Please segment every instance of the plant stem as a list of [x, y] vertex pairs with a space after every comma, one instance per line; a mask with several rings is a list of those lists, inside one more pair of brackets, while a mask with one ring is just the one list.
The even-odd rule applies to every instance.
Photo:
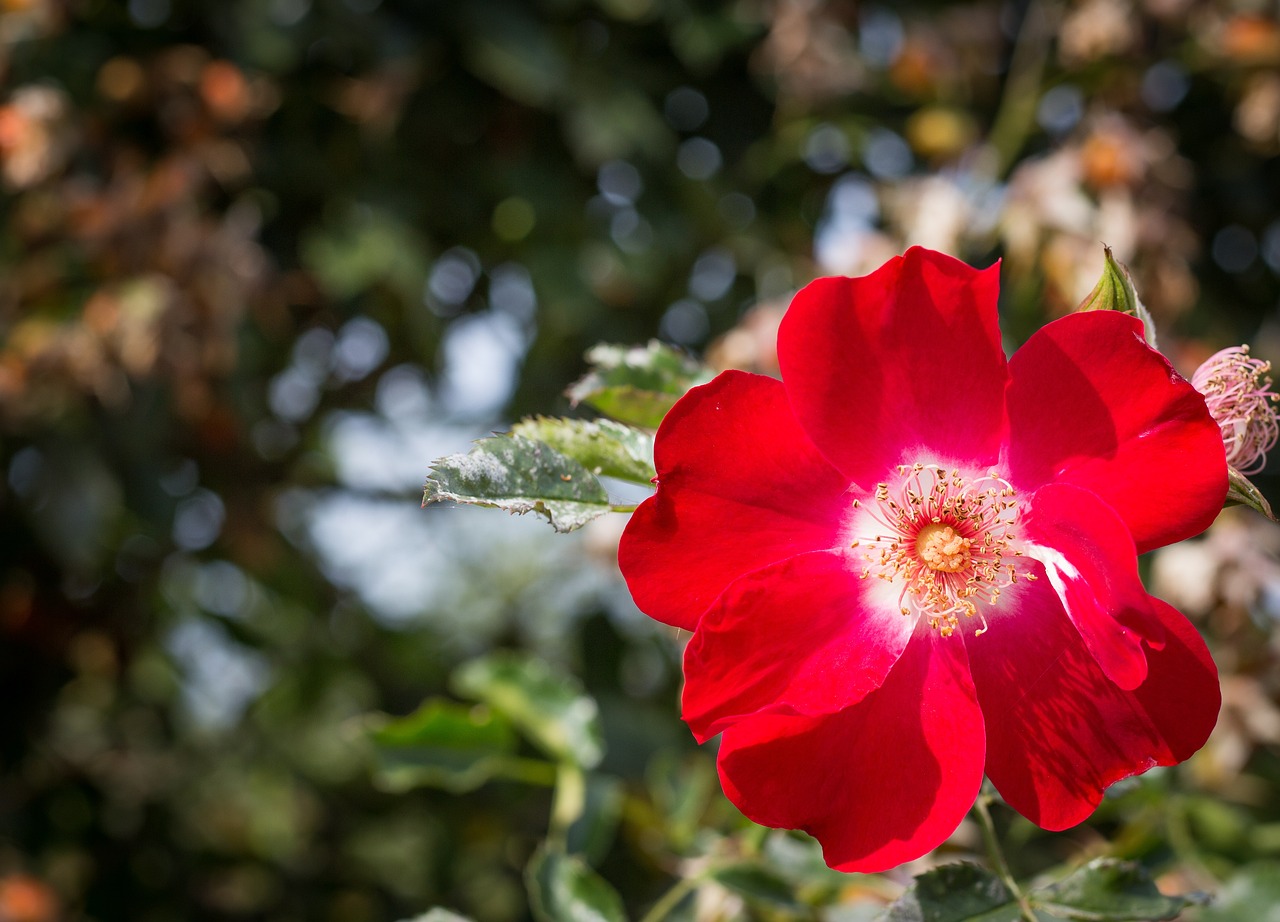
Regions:
[[988, 857], [993, 869], [1017, 902], [1021, 916], [1027, 922], [1038, 922], [1036, 917], [1025, 895], [1017, 883], [1010, 869], [998, 839], [989, 809], [990, 796], [983, 791], [976, 800], [974, 809], [979, 821]]
[[1015, 44], [996, 117], [988, 135], [987, 143], [995, 156], [994, 177], [1001, 177], [1013, 164], [1035, 122], [1036, 109], [1039, 102], [1039, 91], [1047, 58], [1046, 51], [1058, 17], [1057, 5], [1050, 0], [1031, 0], [1027, 7]]
[[667, 917], [680, 903], [687, 895], [695, 889], [700, 882], [700, 877], [688, 877], [677, 881], [649, 910], [641, 919], [640, 922], [659, 922]]
[[612, 504], [610, 507], [610, 511], [614, 512], [629, 513], [633, 512], [638, 508], [638, 504]]
[[580, 767], [567, 763], [562, 763], [557, 770], [548, 837], [548, 842], [561, 850], [565, 849], [569, 827], [582, 815], [585, 804], [586, 790], [585, 775]]

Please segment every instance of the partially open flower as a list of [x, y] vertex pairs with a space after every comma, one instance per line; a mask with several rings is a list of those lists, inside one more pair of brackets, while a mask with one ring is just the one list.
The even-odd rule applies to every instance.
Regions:
[[1243, 474], [1256, 473], [1264, 467], [1266, 454], [1276, 443], [1280, 430], [1274, 404], [1280, 397], [1271, 390], [1270, 363], [1251, 357], [1246, 345], [1223, 349], [1212, 356], [1201, 365], [1192, 378], [1192, 385], [1204, 395], [1211, 414], [1220, 427], [1226, 450], [1227, 463]]

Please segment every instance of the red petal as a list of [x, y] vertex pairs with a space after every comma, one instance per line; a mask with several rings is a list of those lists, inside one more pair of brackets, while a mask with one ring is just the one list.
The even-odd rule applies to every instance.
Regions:
[[829, 714], [849, 707], [881, 684], [909, 641], [916, 620], [871, 599], [872, 591], [883, 584], [875, 580], [861, 580], [859, 562], [844, 551], [808, 553], [745, 576], [733, 583], [704, 615], [684, 654], [683, 717], [701, 742], [712, 737], [740, 716], [766, 712], [812, 715]]
[[1113, 510], [1087, 490], [1065, 484], [1048, 484], [1031, 496], [1023, 523], [1026, 555], [1039, 561], [1063, 608], [1105, 674], [1123, 689], [1134, 689], [1146, 679], [1148, 670], [1144, 641], [1159, 646], [1164, 633], [1150, 609], [1150, 600], [1138, 575], [1136, 551], [1129, 531]]
[[638, 607], [654, 618], [692, 631], [704, 611], [734, 578], [797, 554], [833, 546], [840, 540], [836, 530], [848, 506], [841, 498], [849, 482], [822, 458], [796, 423], [781, 383], [773, 378], [731, 371], [688, 393], [669, 411], [657, 433], [655, 455], [659, 488], [633, 515], [619, 546], [619, 564]]
[[1075, 313], [1044, 326], [1011, 358], [1008, 398], [1011, 480], [1022, 489], [1032, 489], [1045, 482], [1064, 481], [1089, 489], [1111, 506], [1128, 525], [1140, 553], [1195, 535], [1207, 528], [1221, 509], [1228, 484], [1221, 434], [1199, 394], [1159, 354], [1144, 344], [1141, 321], [1115, 311]]
[[854, 707], [828, 717], [808, 718], [770, 715], [745, 719], [725, 731], [719, 753], [720, 778], [726, 795], [753, 821], [769, 826], [804, 829], [821, 842], [828, 865], [843, 871], [878, 872], [918, 857], [941, 843], [954, 831], [972, 804], [981, 784], [984, 747], [983, 722], [959, 637], [946, 639], [924, 628], [915, 637], [882, 686]]
[[1148, 651], [1148, 679], [1134, 691], [1122, 691], [1103, 673], [1047, 586], [1037, 584], [1023, 588], [1017, 617], [1003, 619], [980, 637], [966, 637], [967, 649], [988, 732], [987, 774], [1008, 803], [1029, 819], [1048, 830], [1063, 830], [1086, 819], [1101, 799], [1105, 788], [1121, 778], [1185, 760], [1203, 744], [1217, 719], [1220, 700], [1216, 668], [1195, 628], [1179, 612], [1153, 597], [1151, 609], [1165, 631], [1162, 649]]
[[797, 418], [821, 451], [849, 477], [865, 487], [879, 481], [893, 464], [914, 462], [922, 449], [950, 461], [982, 466], [996, 460], [1004, 428], [1004, 391], [1008, 376], [997, 323], [998, 265], [979, 271], [945, 255], [914, 247], [868, 276], [853, 279], [831, 278], [817, 280], [798, 293], [782, 321], [778, 339], [779, 366]]

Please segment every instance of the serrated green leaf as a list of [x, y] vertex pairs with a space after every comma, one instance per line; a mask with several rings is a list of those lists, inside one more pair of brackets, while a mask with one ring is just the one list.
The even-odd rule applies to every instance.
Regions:
[[808, 907], [797, 898], [792, 886], [784, 879], [773, 871], [755, 862], [742, 862], [716, 868], [706, 876], [754, 903], [792, 911], [803, 911]]
[[376, 754], [375, 782], [385, 790], [400, 791], [423, 785], [443, 788], [455, 792], [471, 790], [489, 781], [515, 749], [517, 741], [510, 724], [487, 708], [460, 704], [441, 699], [430, 699], [409, 716], [380, 723], [368, 733]]
[[614, 888], [594, 871], [579, 857], [549, 851], [544, 848], [535, 853], [526, 870], [526, 882], [534, 915], [541, 922], [625, 922], [626, 917], [621, 900]]
[[1244, 505], [1258, 511], [1273, 522], [1277, 520], [1268, 501], [1248, 477], [1233, 467], [1228, 466], [1229, 480], [1229, 487], [1223, 506]]
[[1242, 868], [1222, 886], [1211, 904], [1197, 914], [1196, 919], [1201, 922], [1280, 922], [1280, 862], [1258, 862]]
[[435, 461], [425, 485], [423, 505], [443, 501], [496, 507], [515, 514], [534, 512], [546, 517], [558, 532], [569, 532], [611, 510], [607, 492], [597, 479], [581, 465], [546, 444], [517, 436], [498, 436], [480, 440], [468, 453], [448, 456]]
[[598, 764], [603, 754], [603, 743], [596, 702], [583, 693], [580, 685], [570, 676], [553, 672], [547, 664], [535, 658], [512, 653], [497, 653], [463, 664], [453, 675], [453, 686], [459, 695], [484, 702], [508, 719], [549, 756], [588, 768]]
[[889, 908], [884, 918], [885, 922], [1021, 922], [1022, 916], [1010, 892], [995, 874], [971, 864], [950, 864], [918, 876], [911, 888]]
[[1187, 907], [1195, 903], [1195, 898], [1162, 895], [1143, 867], [1135, 862], [1109, 858], [1100, 858], [1090, 862], [1063, 880], [1030, 894], [1029, 898], [1033, 904], [1061, 918], [1102, 922], [1154, 922], [1174, 919]]
[[574, 404], [585, 403], [616, 420], [655, 430], [676, 401], [692, 387], [709, 381], [714, 375], [713, 371], [678, 351], [653, 339], [645, 348], [605, 344], [596, 345], [585, 355], [593, 369], [566, 392]]
[[590, 420], [538, 417], [523, 420], [513, 427], [511, 435], [545, 443], [563, 455], [576, 461], [594, 475], [611, 477], [648, 485], [656, 475], [653, 462], [653, 434], [609, 419]]

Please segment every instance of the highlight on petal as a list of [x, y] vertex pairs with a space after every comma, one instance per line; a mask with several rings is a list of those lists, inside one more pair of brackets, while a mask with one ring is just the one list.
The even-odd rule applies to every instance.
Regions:
[[778, 339], [779, 364], [797, 418], [819, 449], [850, 478], [865, 487], [878, 481], [908, 451], [923, 447], [941, 456], [964, 459], [982, 467], [997, 457], [1005, 426], [1004, 399], [1007, 371], [997, 323], [998, 265], [979, 271], [940, 253], [914, 247], [866, 277], [818, 279], [797, 294], [782, 321]]
[[969, 660], [987, 728], [987, 774], [1011, 807], [1045, 829], [1060, 830], [1080, 823], [1092, 813], [1109, 784], [1159, 765], [1173, 765], [1187, 758], [1202, 746], [1216, 722], [1220, 701], [1216, 668], [1199, 633], [1181, 614], [1159, 599], [1150, 599], [1151, 612], [1164, 631], [1164, 645], [1147, 653], [1148, 679], [1135, 690], [1124, 691], [1106, 676], [1061, 608], [1055, 593], [1042, 581], [1021, 589], [1019, 617], [1005, 619], [979, 638], [966, 637]]
[[1150, 600], [1139, 578], [1133, 541], [1125, 524], [1109, 507], [1090, 492], [1065, 484], [1048, 484], [1033, 494], [1023, 521], [1026, 555], [1040, 562], [1067, 615], [1105, 674], [1122, 689], [1134, 689], [1146, 679], [1148, 670], [1144, 644], [1160, 645], [1164, 632], [1150, 611]]
[[619, 546], [619, 565], [637, 604], [648, 616], [691, 631], [704, 611], [731, 582], [746, 573], [801, 553], [834, 546], [847, 503], [842, 496], [849, 483], [818, 453], [796, 422], [781, 383], [774, 378], [727, 371], [708, 384], [692, 389], [667, 415], [657, 433], [655, 448], [658, 489], [633, 515]]
[[1026, 490], [1053, 481], [1070, 483], [1092, 491], [1117, 512], [1131, 531], [1139, 553], [1198, 534], [1216, 518], [1228, 486], [1221, 435], [1200, 394], [1172, 370], [1167, 360], [1144, 343], [1140, 320], [1115, 312], [1099, 311], [1068, 315], [1041, 328], [1010, 359], [1008, 462], [1012, 480]]
[[907, 645], [917, 620], [874, 598], [877, 581], [859, 579], [859, 562], [843, 550], [805, 554], [743, 577], [730, 586], [703, 617], [685, 652], [682, 715], [700, 741], [705, 741], [742, 716], [768, 712], [810, 715], [830, 714], [851, 706], [880, 685]]
[[722, 738], [718, 763], [724, 792], [749, 818], [762, 825], [803, 829], [821, 842], [828, 865], [843, 871], [877, 872], [914, 859], [942, 843], [961, 822], [977, 795], [983, 774], [984, 726], [960, 638], [945, 639], [926, 629], [916, 634], [882, 686], [853, 707], [825, 717], [768, 715], [746, 718], [727, 729]]

